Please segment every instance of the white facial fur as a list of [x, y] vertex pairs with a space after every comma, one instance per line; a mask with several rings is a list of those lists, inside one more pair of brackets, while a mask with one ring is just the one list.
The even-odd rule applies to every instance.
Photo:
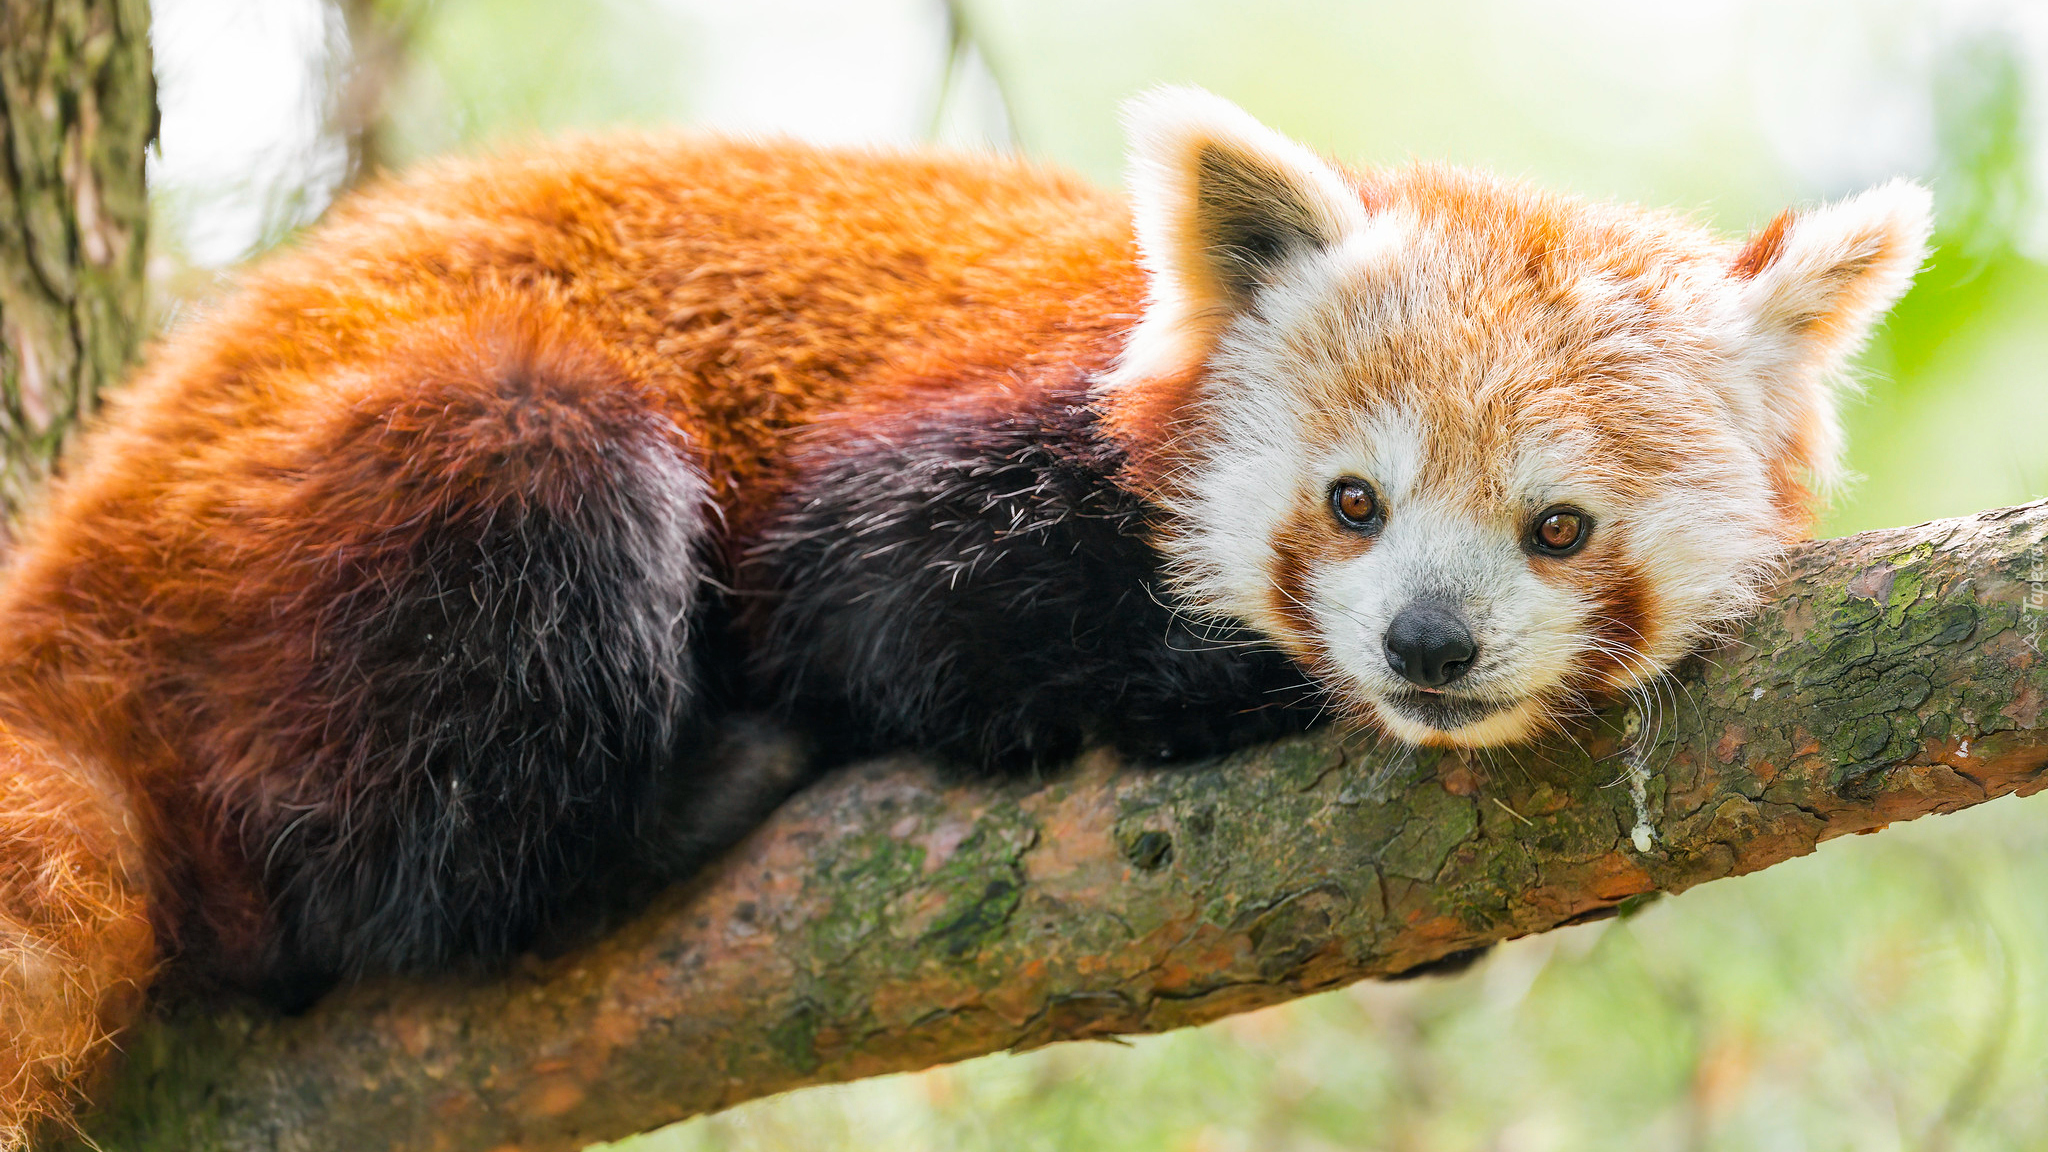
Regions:
[[1435, 737], [1437, 730], [1385, 702], [1414, 691], [1389, 665], [1382, 642], [1397, 613], [1414, 602], [1441, 604], [1456, 612], [1470, 628], [1478, 648], [1471, 670], [1457, 681], [1459, 696], [1505, 708], [1507, 716], [1485, 718], [1458, 731], [1466, 741], [1483, 743], [1527, 701], [1568, 674], [1596, 603], [1570, 589], [1537, 579], [1520, 544], [1519, 523], [1482, 521], [1422, 480], [1418, 447], [1424, 437], [1419, 416], [1399, 409], [1363, 419], [1359, 437], [1346, 449], [1329, 454], [1300, 478], [1313, 487], [1317, 475], [1328, 475], [1324, 490], [1341, 477], [1374, 477], [1387, 519], [1368, 553], [1324, 566], [1309, 581], [1309, 600], [1329, 658], [1358, 695], [1374, 703], [1379, 720], [1396, 735], [1416, 743]]
[[[1156, 94], [1134, 116], [1139, 237], [1154, 277], [1154, 298], [1104, 396], [1198, 365], [1203, 380], [1164, 500], [1172, 516], [1162, 537], [1182, 597], [1198, 610], [1250, 624], [1290, 649], [1350, 710], [1408, 741], [1487, 745], [1525, 738], [1604, 689], [1625, 688], [1652, 677], [1714, 629], [1747, 612], [1790, 532], [1786, 479], [1802, 469], [1825, 480], [1835, 470], [1831, 374], [1908, 281], [1927, 233], [1925, 192], [1899, 183], [1792, 222], [1759, 270], [1731, 275], [1727, 246], [1672, 219], [1561, 200], [1463, 173], [1380, 174], [1376, 211], [1350, 179], [1208, 95]], [[1292, 230], [1263, 263], [1219, 265], [1203, 214], [1181, 202], [1200, 191], [1189, 157], [1221, 154], [1261, 173], [1246, 183], [1311, 203], [1278, 206]], [[1394, 615], [1418, 600], [1446, 607], [1464, 622], [1477, 649], [1468, 671], [1434, 693], [1421, 693], [1391, 667], [1383, 643]], [[1458, 195], [1539, 221], [1529, 227], [1641, 250], [1554, 255], [1539, 277], [1510, 246], [1520, 235], [1492, 220], [1473, 221]], [[1555, 559], [1529, 546], [1537, 513], [1560, 504], [1589, 513], [1595, 526], [1582, 554]], [[1332, 484], [1364, 479], [1377, 493], [1385, 520], [1372, 534], [1346, 528], [1327, 507]]]
[[[1186, 598], [1284, 640], [1299, 626], [1285, 609], [1299, 607], [1314, 624], [1312, 663], [1323, 681], [1403, 740], [1490, 744], [1521, 738], [1573, 706], [1587, 689], [1636, 685], [1682, 654], [1706, 631], [1750, 609], [1757, 579], [1783, 545], [1762, 463], [1731, 434], [1698, 444], [1695, 458], [1672, 462], [1652, 499], [1632, 499], [1609, 474], [1596, 438], [1562, 429], [1515, 437], [1506, 458], [1464, 458], [1458, 438], [1428, 427], [1433, 415], [1404, 404], [1332, 406], [1366, 370], [1381, 335], [1413, 325], [1383, 305], [1451, 304], [1424, 284], [1362, 284], [1342, 253], [1321, 268], [1305, 267], [1288, 281], [1284, 301], [1235, 322], [1218, 342], [1203, 422], [1213, 439], [1186, 474], [1169, 547]], [[1401, 705], [1418, 691], [1390, 667], [1383, 642], [1395, 614], [1416, 601], [1446, 606], [1469, 627], [1478, 651], [1469, 671], [1445, 690], [1452, 699], [1490, 706], [1490, 713], [1449, 727], [1434, 726]], [[1385, 522], [1366, 547], [1316, 560], [1298, 591], [1275, 585], [1276, 544], [1310, 530], [1341, 539], [1348, 532], [1327, 509], [1330, 486], [1345, 477], [1366, 480], [1378, 495]], [[1622, 623], [1620, 636], [1599, 626], [1611, 614], [1586, 566], [1639, 571], [1659, 602], [1661, 627]], [[1601, 547], [1576, 559], [1532, 556], [1526, 542], [1537, 513], [1560, 504], [1590, 514]], [[1603, 649], [1610, 667], [1596, 686], [1575, 678]], [[1378, 254], [1390, 269], [1403, 266], [1399, 248]], [[1319, 275], [1341, 281], [1314, 288]]]

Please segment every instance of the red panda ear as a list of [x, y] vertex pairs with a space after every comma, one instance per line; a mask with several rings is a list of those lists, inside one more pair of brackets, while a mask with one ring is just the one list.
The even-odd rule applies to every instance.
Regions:
[[1898, 179], [1845, 200], [1803, 214], [1782, 213], [1739, 250], [1727, 271], [1737, 302], [1739, 358], [1751, 395], [1731, 397], [1738, 411], [1749, 419], [1767, 455], [1808, 471], [1824, 490], [1839, 479], [1839, 434], [1835, 413], [1836, 376], [1876, 323], [1906, 290], [1925, 256], [1931, 225], [1931, 199], [1925, 187]]
[[1262, 125], [1231, 102], [1196, 88], [1169, 86], [1127, 103], [1124, 116], [1131, 145], [1129, 180], [1138, 243], [1150, 280], [1147, 308], [1114, 374], [1119, 381], [1163, 377], [1191, 370], [1208, 354], [1215, 335], [1261, 286], [1299, 254], [1332, 246], [1366, 223], [1360, 195], [1338, 171], [1307, 148]]

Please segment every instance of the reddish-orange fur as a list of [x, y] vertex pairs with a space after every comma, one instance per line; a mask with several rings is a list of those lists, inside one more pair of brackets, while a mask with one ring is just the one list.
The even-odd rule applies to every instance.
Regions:
[[[317, 661], [317, 635], [288, 634], [302, 599], [319, 594], [320, 554], [345, 555], [356, 528], [404, 521], [421, 484], [461, 487], [467, 476], [405, 477], [404, 414], [458, 404], [463, 350], [520, 347], [608, 386], [658, 393], [732, 520], [744, 519], [773, 496], [776, 465], [789, 434], [827, 412], [890, 404], [936, 379], [1002, 389], [1046, 366], [1105, 366], [1143, 293], [1121, 202], [1067, 176], [1018, 162], [807, 149], [682, 136], [593, 140], [476, 164], [447, 164], [352, 200], [304, 247], [269, 259], [224, 303], [173, 331], [114, 403], [11, 558], [0, 595], [0, 745], [8, 762], [0, 928], [16, 957], [45, 948], [47, 964], [13, 963], [0, 983], [0, 1122], [57, 1111], [135, 1004], [155, 964], [152, 935], [230, 982], [259, 976], [267, 918], [252, 865], [222, 813], [237, 789], [281, 786], [252, 768], [280, 748], [196, 746], [192, 717], [291, 706], [280, 668], [236, 663], [235, 645], [255, 641]], [[383, 449], [350, 449], [374, 432]]]
[[1744, 279], [1753, 279], [1771, 266], [1782, 254], [1788, 230], [1794, 218], [1793, 213], [1788, 209], [1781, 212], [1751, 238], [1737, 254], [1730, 267], [1732, 275]]
[[[497, 501], [568, 501], [526, 464], [569, 425], [589, 426], [594, 442], [656, 441], [689, 453], [730, 526], [759, 518], [777, 495], [790, 442], [805, 429], [915, 405], [933, 389], [1034, 393], [1108, 369], [1145, 304], [1127, 205], [1066, 175], [1009, 160], [843, 151], [677, 136], [594, 140], [428, 171], [352, 200], [301, 247], [267, 260], [225, 302], [171, 332], [84, 445], [0, 577], [0, 1107], [0, 1148], [11, 1147], [34, 1116], [60, 1114], [140, 999], [161, 953], [225, 983], [261, 979], [272, 916], [230, 810], [250, 793], [321, 786], [266, 771], [323, 734], [293, 689], [322, 665], [321, 603], [337, 573], [371, 571], [430, 507], [489, 517]], [[1683, 227], [1663, 228], [1443, 169], [1357, 177], [1360, 201], [1485, 230], [1510, 274], [1474, 289], [1473, 330], [1392, 342], [1383, 373], [1354, 380], [1330, 413], [1430, 377], [1434, 356], [1544, 313], [1590, 260], [1649, 285], [1659, 265], [1731, 260], [1730, 251]], [[1472, 476], [1527, 424], [1584, 426], [1605, 435], [1618, 476], [1641, 454], [1680, 451], [1710, 406], [1673, 409], [1620, 386], [1630, 366], [1599, 362], [1595, 340], [1549, 345], [1534, 321], [1528, 359], [1485, 405], [1425, 390], [1409, 398], [1430, 420], [1429, 459]], [[1193, 369], [1105, 395], [1099, 415], [1131, 455], [1126, 483], [1147, 495], [1166, 490], [1203, 379]], [[1369, 546], [1326, 531], [1310, 508], [1279, 550], [1283, 599], [1325, 551]], [[1647, 627], [1642, 579], [1619, 572], [1609, 593], [1618, 630]], [[474, 387], [506, 361], [543, 382], [517, 405]], [[1806, 524], [1796, 460], [1776, 474], [1788, 534]], [[486, 449], [438, 453], [429, 442], [489, 428]], [[1301, 621], [1278, 629], [1311, 667], [1319, 658]], [[1768, 230], [1737, 262], [1764, 268], [1776, 254]], [[436, 467], [445, 460], [490, 463], [475, 473]]]
[[101, 766], [59, 759], [47, 741], [31, 738], [29, 729], [0, 725], [0, 993], [0, 1091], [0, 1148], [20, 1145], [38, 1121], [63, 1118], [69, 1088], [86, 1082], [112, 1049], [114, 1036], [139, 1010], [157, 960], [147, 901], [147, 884], [136, 820]]

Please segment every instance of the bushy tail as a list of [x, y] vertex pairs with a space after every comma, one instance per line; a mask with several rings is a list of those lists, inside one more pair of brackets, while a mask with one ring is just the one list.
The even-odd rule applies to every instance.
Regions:
[[23, 1149], [39, 1127], [65, 1124], [89, 1081], [112, 1053], [117, 1033], [139, 1014], [155, 963], [155, 943], [145, 897], [138, 832], [109, 781], [95, 779], [95, 771], [25, 733], [0, 724], [0, 1150]]

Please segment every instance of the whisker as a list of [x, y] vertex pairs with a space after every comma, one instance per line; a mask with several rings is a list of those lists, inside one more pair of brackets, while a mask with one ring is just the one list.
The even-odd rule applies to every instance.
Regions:
[[[1269, 575], [1267, 579], [1274, 589], [1298, 607], [1313, 613], [1315, 609], [1288, 590], [1275, 579]], [[1354, 612], [1340, 605], [1333, 604], [1329, 606], [1335, 611], [1363, 627], [1367, 626], [1368, 622]]]

